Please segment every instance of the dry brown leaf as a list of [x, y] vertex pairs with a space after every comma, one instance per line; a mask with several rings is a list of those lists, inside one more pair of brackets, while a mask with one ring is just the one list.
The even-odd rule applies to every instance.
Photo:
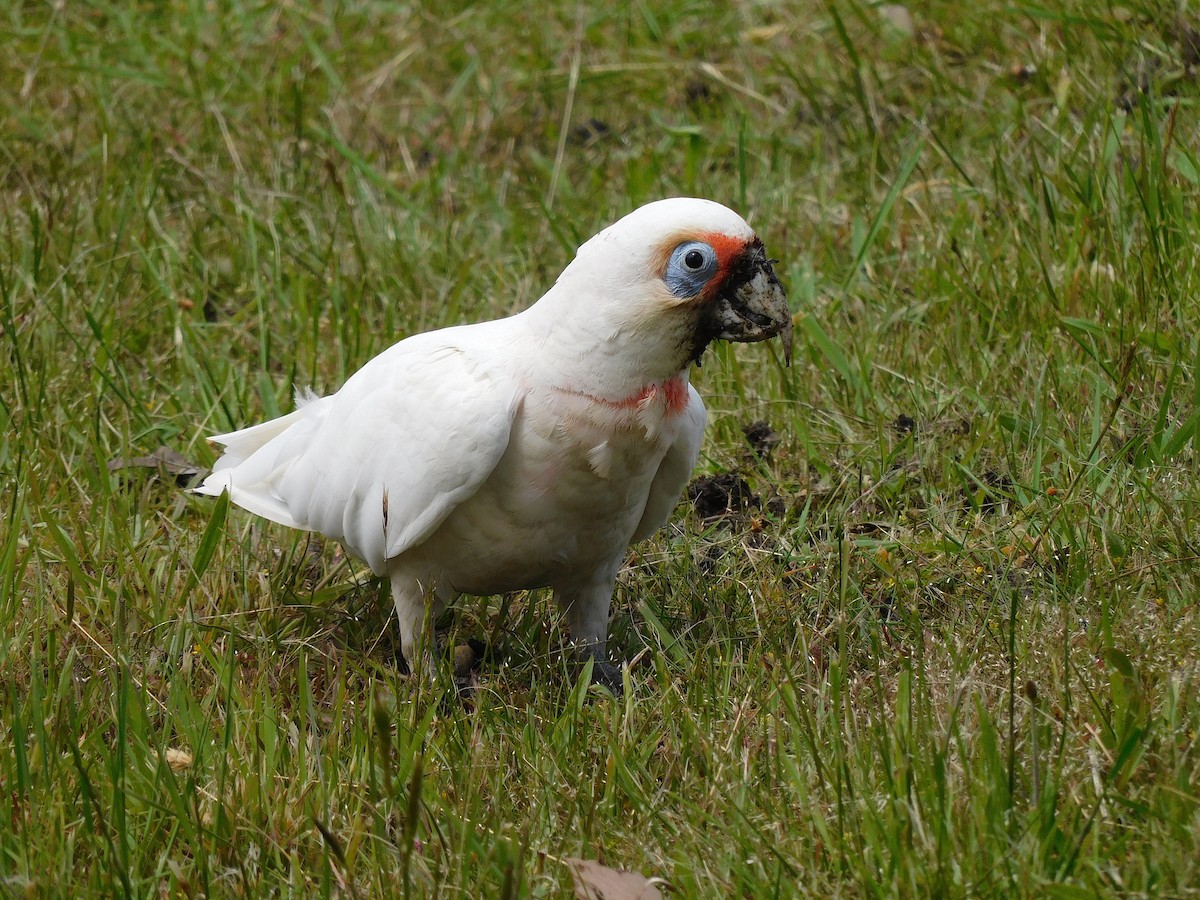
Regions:
[[109, 472], [127, 468], [147, 468], [156, 470], [159, 474], [172, 476], [178, 484], [183, 485], [201, 472], [201, 468], [194, 465], [181, 454], [167, 446], [161, 446], [152, 453], [145, 456], [129, 458], [119, 457], [108, 461], [107, 466]]
[[661, 900], [662, 896], [652, 880], [637, 872], [619, 870], [602, 865], [596, 861], [577, 858], [567, 858], [563, 861], [572, 870], [576, 897], [580, 900]]

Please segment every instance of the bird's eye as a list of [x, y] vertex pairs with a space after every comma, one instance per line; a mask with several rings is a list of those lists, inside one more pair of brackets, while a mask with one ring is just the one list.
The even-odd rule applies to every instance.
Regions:
[[717, 253], [711, 245], [702, 241], [691, 240], [680, 243], [674, 249], [669, 258], [664, 275], [664, 279], [672, 293], [679, 297], [696, 297], [717, 273], [719, 266]]

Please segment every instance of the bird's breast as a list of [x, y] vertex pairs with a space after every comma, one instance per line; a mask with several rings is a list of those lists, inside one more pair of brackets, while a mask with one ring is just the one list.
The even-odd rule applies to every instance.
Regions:
[[[567, 395], [557, 391], [528, 395], [513, 426], [509, 446], [495, 470], [475, 495], [463, 503], [420, 551], [459, 592], [488, 593], [554, 584], [566, 572], [594, 570], [622, 556], [642, 516], [655, 474], [684, 417], [668, 413], [678, 388], [659, 386], [642, 399], [647, 403], [616, 407], [576, 392]], [[646, 410], [659, 409], [653, 428], [646, 428]]]

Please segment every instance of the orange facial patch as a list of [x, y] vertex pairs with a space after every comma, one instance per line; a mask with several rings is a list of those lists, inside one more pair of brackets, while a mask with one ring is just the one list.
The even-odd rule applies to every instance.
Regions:
[[698, 234], [696, 238], [707, 243], [716, 250], [718, 261], [718, 271], [709, 282], [704, 292], [706, 296], [711, 296], [723, 282], [729, 271], [735, 258], [743, 251], [747, 243], [746, 239], [736, 238], [718, 232], [709, 232]]

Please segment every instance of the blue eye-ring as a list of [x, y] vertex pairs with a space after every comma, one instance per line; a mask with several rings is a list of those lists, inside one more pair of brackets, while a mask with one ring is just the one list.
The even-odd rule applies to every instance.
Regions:
[[673, 250], [668, 262], [664, 279], [672, 294], [681, 297], [691, 297], [699, 294], [709, 280], [717, 272], [718, 264], [716, 252], [709, 244], [698, 241], [684, 241]]

